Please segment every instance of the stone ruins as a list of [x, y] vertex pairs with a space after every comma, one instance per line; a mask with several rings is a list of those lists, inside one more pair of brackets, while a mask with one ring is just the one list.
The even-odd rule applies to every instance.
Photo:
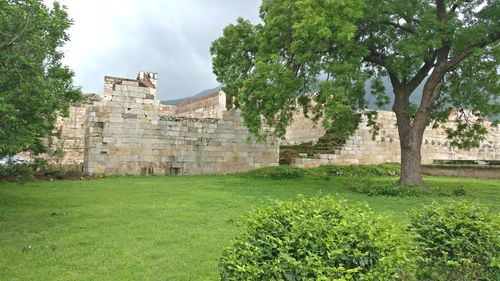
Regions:
[[60, 162], [64, 164], [74, 164], [81, 165], [84, 173], [99, 175], [104, 174], [152, 174], [163, 175], [221, 173], [237, 172], [277, 164], [279, 151], [278, 143], [258, 143], [252, 140], [237, 111], [232, 110], [226, 111], [224, 104], [225, 95], [217, 93], [174, 106], [162, 105], [156, 98], [157, 74], [141, 72], [136, 80], [112, 77], [105, 77], [104, 95], [100, 100], [75, 106], [70, 109], [70, 117], [60, 120], [61, 142], [65, 153]]
[[[345, 165], [358, 164], [400, 163], [400, 146], [395, 113], [391, 111], [378, 111], [377, 124], [380, 128], [379, 134], [373, 139], [371, 127], [367, 126], [365, 119], [354, 135], [347, 139], [346, 143], [340, 148], [336, 149], [334, 154], [318, 154], [311, 158], [297, 158], [292, 161], [293, 166], [306, 168], [329, 164]], [[485, 141], [481, 142], [480, 147], [466, 150], [456, 148], [451, 146], [443, 128], [427, 128], [424, 134], [424, 140], [421, 148], [422, 158], [422, 164], [431, 164], [436, 160], [500, 160], [500, 127], [492, 127], [488, 121], [485, 125], [488, 130], [488, 134]], [[295, 114], [294, 123], [287, 130], [285, 144], [297, 144], [303, 142], [316, 140], [326, 133], [320, 126], [315, 126], [311, 120], [304, 118], [302, 114]], [[455, 117], [451, 115], [450, 120]]]
[[[158, 78], [156, 73], [140, 72], [136, 80], [105, 76], [104, 95], [100, 97], [94, 95], [85, 102], [71, 107], [69, 117], [59, 120], [58, 126], [61, 137], [55, 144], [60, 146], [64, 152], [59, 164], [79, 165], [85, 173], [97, 175], [122, 174], [220, 174], [243, 171], [255, 168], [278, 165], [280, 144], [297, 144], [310, 141], [314, 142], [325, 133], [323, 129], [299, 113], [295, 115], [294, 122], [287, 130], [286, 138], [279, 143], [270, 141], [263, 143], [253, 141], [237, 110], [226, 108], [226, 96], [222, 91], [185, 101], [177, 105], [164, 105], [155, 97]], [[356, 134], [350, 137], [344, 146], [336, 150], [334, 154], [322, 154], [309, 158], [297, 158], [292, 161], [293, 166], [310, 167], [326, 164], [372, 164], [392, 162], [399, 162], [400, 152], [395, 116], [392, 112], [380, 111], [377, 122], [380, 127], [380, 134], [373, 140], [370, 128], [365, 124], [361, 124]], [[478, 149], [460, 150], [451, 147], [442, 129], [427, 129], [422, 148], [422, 163], [431, 163], [435, 159], [472, 160], [499, 160], [500, 129], [488, 127], [490, 132], [487, 138]]]

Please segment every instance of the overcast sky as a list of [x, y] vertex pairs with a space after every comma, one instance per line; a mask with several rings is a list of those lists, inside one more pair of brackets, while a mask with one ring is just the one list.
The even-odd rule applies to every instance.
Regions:
[[[221, 36], [224, 27], [242, 17], [258, 23], [258, 10], [261, 0], [59, 0], [66, 6], [74, 24], [70, 30], [71, 41], [64, 48], [66, 56], [64, 61], [75, 73], [75, 83], [83, 88], [84, 92], [102, 93], [104, 75], [128, 78], [136, 78], [138, 71], [150, 71], [159, 73], [158, 99], [166, 100], [189, 96], [218, 85], [212, 70], [209, 50], [211, 42]], [[52, 0], [44, 0], [49, 4]]]

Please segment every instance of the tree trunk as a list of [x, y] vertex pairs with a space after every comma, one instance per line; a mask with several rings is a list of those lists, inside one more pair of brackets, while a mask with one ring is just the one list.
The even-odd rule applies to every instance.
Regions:
[[408, 115], [410, 90], [397, 86], [395, 88], [395, 102], [393, 106], [393, 110], [396, 114], [397, 120], [398, 132], [400, 141], [401, 161], [400, 178], [398, 182], [399, 185], [417, 185], [423, 187], [425, 187], [422, 177], [421, 166], [421, 146], [423, 138], [423, 134], [426, 126], [427, 118], [420, 117], [411, 119]]
[[422, 178], [421, 161], [421, 148], [425, 126], [417, 126], [420, 124], [416, 124], [417, 120], [416, 119], [412, 125], [408, 126], [410, 122], [407, 117], [397, 114], [398, 126], [398, 131], [400, 139], [401, 161], [400, 178], [398, 182], [399, 185], [417, 185], [422, 187], [426, 187]]
[[400, 178], [398, 182], [399, 185], [416, 185], [424, 187], [425, 186], [424, 182], [422, 178], [421, 161], [421, 142], [410, 137], [411, 138], [402, 138], [407, 141], [401, 141], [400, 148], [401, 146], [401, 163]]
[[[442, 84], [442, 80], [446, 71], [442, 66], [436, 66], [433, 72], [425, 83], [423, 91], [420, 105], [411, 121], [405, 114], [406, 109], [407, 99], [396, 100], [395, 107], [398, 123], [398, 130], [400, 139], [401, 155], [401, 169], [399, 185], [417, 185], [425, 188], [426, 186], [422, 178], [421, 159], [421, 148], [424, 132], [428, 124], [429, 114], [431, 112], [433, 103], [441, 88]], [[398, 93], [400, 97], [409, 97], [408, 92], [404, 93]]]

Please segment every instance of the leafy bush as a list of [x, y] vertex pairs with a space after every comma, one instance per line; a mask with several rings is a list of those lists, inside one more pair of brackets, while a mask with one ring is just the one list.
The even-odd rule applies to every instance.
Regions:
[[364, 181], [360, 182], [349, 183], [347, 186], [348, 189], [355, 192], [366, 194], [370, 196], [391, 196], [408, 197], [431, 196], [466, 196], [466, 190], [460, 186], [447, 187], [441, 186], [435, 186], [424, 188], [414, 185], [403, 185], [401, 186], [394, 183], [387, 183], [371, 181]]
[[79, 166], [75, 165], [74, 166], [70, 165], [49, 165], [49, 166], [39, 172], [39, 174], [40, 178], [49, 179], [78, 179], [84, 176], [81, 171]]
[[306, 199], [300, 197], [298, 201], [282, 202], [277, 201], [254, 211], [243, 221], [242, 228], [233, 245], [224, 251], [220, 264], [220, 280], [401, 280], [412, 271], [403, 242], [395, 237], [388, 222], [374, 216], [367, 205], [349, 204], [344, 200], [339, 200], [332, 197]]
[[319, 167], [311, 169], [311, 173], [315, 175], [326, 176], [395, 176], [399, 174], [400, 168], [399, 164], [383, 164], [379, 165], [350, 165], [346, 166], [336, 165], [323, 165]]
[[452, 194], [456, 196], [464, 196], [466, 195], [466, 191], [465, 188], [461, 187], [458, 187], [452, 190]]
[[419, 276], [421, 280], [497, 280], [500, 269], [500, 231], [498, 215], [479, 205], [465, 202], [449, 202], [445, 204], [434, 203], [412, 213], [411, 218], [410, 229], [415, 235], [414, 239], [420, 256], [419, 267]]
[[32, 165], [34, 169], [37, 173], [40, 173], [49, 169], [50, 169], [50, 165], [47, 159], [40, 157], [36, 157], [38, 158], [35, 158], [32, 164]]
[[424, 189], [418, 186], [408, 185], [399, 186], [396, 184], [381, 183], [366, 181], [364, 182], [349, 183], [347, 187], [349, 190], [360, 193], [367, 194], [370, 196], [398, 196], [402, 197], [427, 195], [430, 194], [429, 190]]
[[461, 186], [446, 187], [444, 186], [435, 186], [430, 188], [431, 193], [435, 194], [439, 196], [465, 196], [467, 193], [465, 188]]
[[17, 181], [30, 181], [36, 178], [41, 179], [78, 179], [82, 177], [81, 167], [77, 165], [58, 165], [50, 164], [45, 158], [35, 158], [33, 162], [29, 163], [5, 165], [0, 165], [0, 180]]
[[267, 167], [258, 169], [243, 173], [243, 175], [255, 178], [264, 178], [276, 180], [291, 179], [298, 179], [303, 178], [307, 175], [307, 171], [303, 169], [294, 167], [284, 166], [276, 166], [272, 167]]
[[0, 168], [0, 179], [3, 179], [11, 181], [30, 181], [34, 179], [35, 177], [35, 172], [31, 164], [13, 164], [11, 165], [1, 165]]
[[256, 178], [265, 178], [277, 180], [288, 179], [299, 179], [308, 176], [325, 179], [327, 179], [332, 176], [396, 176], [399, 172], [399, 164], [383, 164], [381, 165], [354, 165], [348, 166], [326, 165], [310, 169], [303, 169], [284, 165], [280, 166], [268, 167], [258, 169], [243, 173], [240, 175]]

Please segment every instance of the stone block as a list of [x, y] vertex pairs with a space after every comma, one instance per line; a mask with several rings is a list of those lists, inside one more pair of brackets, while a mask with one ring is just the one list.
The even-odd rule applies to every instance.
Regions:
[[123, 113], [122, 116], [123, 118], [130, 119], [137, 119], [138, 117], [138, 115], [137, 114], [129, 113]]
[[133, 86], [137, 87], [139, 86], [139, 82], [137, 81], [123, 80], [121, 81], [122, 85], [127, 86]]

